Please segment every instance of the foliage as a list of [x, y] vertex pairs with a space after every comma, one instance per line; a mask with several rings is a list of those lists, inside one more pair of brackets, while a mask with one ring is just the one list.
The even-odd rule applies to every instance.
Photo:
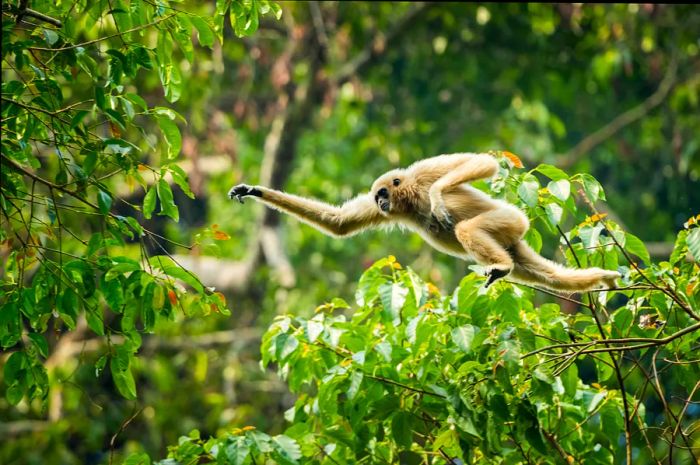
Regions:
[[[663, 337], [694, 328], [682, 305], [697, 313], [696, 269], [682, 257], [699, 255], [700, 233], [692, 221], [679, 235], [671, 260], [646, 240], [670, 241], [699, 204], [700, 148], [697, 71], [700, 12], [695, 5], [471, 4], [467, 3], [283, 2], [284, 22], [276, 5], [262, 0], [202, 2], [115, 0], [60, 2], [12, 0], [3, 2], [0, 255], [2, 259], [0, 302], [0, 462], [50, 465], [116, 463], [133, 451], [132, 464], [164, 456], [170, 443], [173, 461], [237, 457], [283, 461], [272, 440], [300, 444], [301, 461], [310, 459], [308, 436], [292, 429], [283, 440], [283, 412], [295, 399], [270, 368], [281, 364], [288, 379], [307, 380], [295, 388], [301, 406], [315, 398], [316, 373], [335, 366], [330, 352], [314, 373], [293, 368], [317, 361], [297, 348], [284, 362], [271, 353], [267, 372], [259, 369], [259, 336], [277, 314], [293, 313], [287, 334], [306, 344], [293, 328], [314, 327], [313, 306], [338, 296], [350, 302], [358, 275], [389, 251], [441, 290], [452, 290], [469, 271], [465, 263], [432, 251], [418, 236], [374, 232], [342, 241], [324, 237], [293, 220], [281, 220], [282, 242], [298, 279], [295, 287], [280, 286], [271, 262], [255, 266], [245, 289], [210, 288], [206, 278], [185, 273], [177, 264], [214, 255], [219, 276], [244, 274], [225, 267], [256, 243], [255, 208], [232, 208], [224, 194], [234, 181], [257, 182], [263, 150], [274, 137], [279, 115], [302, 113], [292, 97], [312, 82], [327, 91], [300, 120], [303, 130], [284, 142], [296, 154], [278, 187], [337, 203], [368, 187], [376, 174], [431, 154], [507, 147], [522, 156], [527, 167], [550, 163], [516, 176], [503, 171], [487, 188], [526, 208], [534, 224], [527, 239], [547, 256], [609, 268], [622, 266], [635, 288], [606, 295], [608, 315], [597, 311], [606, 338]], [[683, 461], [699, 415], [689, 383], [697, 378], [697, 364], [685, 353], [690, 331], [663, 345], [626, 351], [619, 364], [631, 411], [642, 401], [647, 429], [641, 430], [639, 412], [632, 417], [633, 458], [642, 464], [669, 455], [668, 442], [678, 444], [671, 458]], [[582, 432], [619, 431], [620, 417], [610, 415], [622, 400], [613, 360], [595, 351], [569, 366], [577, 351], [608, 349], [599, 344], [556, 348], [504, 367], [525, 378], [525, 367], [553, 359], [543, 370], [555, 380], [578, 369], [582, 392], [610, 393], [600, 410], [591, 412]], [[476, 289], [481, 281], [474, 277], [457, 288], [474, 290], [487, 320], [474, 335], [504, 334], [501, 309], [513, 307], [510, 297], [496, 303], [483, 300], [513, 294], [529, 317], [516, 327], [547, 317], [549, 296], [504, 285], [482, 296]], [[452, 325], [440, 334], [453, 351], [467, 342], [471, 330], [450, 333], [470, 322], [471, 313], [450, 306], [433, 289], [424, 296]], [[563, 317], [578, 344], [602, 337], [586, 306], [573, 299], [560, 302], [566, 313], [583, 308], [578, 317]], [[375, 419], [366, 426], [377, 433], [375, 450], [406, 448], [406, 433], [393, 445], [391, 420]], [[332, 451], [325, 418], [305, 425], [334, 458], [356, 453], [341, 442]], [[340, 347], [355, 329], [348, 310], [343, 324], [337, 311], [322, 318], [324, 334], [341, 327]], [[403, 270], [362, 279], [393, 287], [397, 303], [405, 289]], [[342, 392], [359, 368], [354, 360], [328, 380]], [[383, 337], [393, 344], [401, 339], [389, 327], [370, 337], [362, 325], [356, 330], [368, 345]], [[391, 396], [412, 401], [402, 415], [419, 408], [425, 394], [408, 395], [395, 385]], [[615, 238], [657, 288], [649, 289], [611, 238]], [[357, 307], [369, 320], [385, 322], [374, 302]], [[476, 361], [481, 368], [500, 359], [489, 345]], [[417, 380], [402, 370], [385, 374], [414, 387]], [[603, 196], [600, 184], [605, 185], [608, 217], [595, 213]], [[463, 433], [470, 449], [482, 448], [482, 439]], [[387, 384], [362, 376], [356, 400], [371, 383]], [[227, 318], [223, 296], [235, 305], [235, 318]], [[432, 444], [415, 435], [415, 452], [428, 447]], [[602, 454], [611, 453], [612, 439], [601, 438]], [[317, 76], [309, 71], [320, 56], [325, 62]], [[536, 391], [544, 381], [535, 379], [524, 383]], [[316, 34], [323, 49], [307, 46]], [[551, 459], [559, 454], [544, 436]], [[638, 447], [644, 430], [651, 446]], [[515, 444], [511, 437], [500, 437], [505, 448]], [[196, 427], [202, 434], [177, 438]], [[366, 57], [370, 61], [339, 79]], [[571, 177], [553, 167], [583, 173]], [[560, 237], [562, 228], [576, 253]], [[581, 210], [583, 197], [595, 205]]]
[[[691, 463], [691, 449], [700, 447], [696, 413], [687, 418], [685, 406], [700, 387], [700, 366], [693, 361], [700, 338], [700, 283], [697, 263], [684, 260], [689, 249], [696, 260], [697, 216], [679, 235], [670, 260], [652, 265], [643, 243], [600, 214], [595, 214], [561, 237], [571, 266], [603, 265], [624, 272], [618, 289], [590, 293], [577, 303], [586, 311], [566, 315], [556, 303], [533, 305], [533, 290], [502, 281], [486, 291], [485, 278], [474, 272], [465, 277], [452, 295], [445, 296], [410, 269], [404, 269], [393, 256], [378, 261], [363, 274], [357, 286], [356, 309], [346, 315], [349, 305], [339, 297], [316, 308], [313, 317], [279, 315], [263, 337], [261, 349], [263, 367], [273, 362], [298, 400], [284, 415], [291, 425], [285, 431], [288, 454], [281, 459], [279, 448], [269, 446], [270, 437], [255, 430], [239, 430], [195, 446], [185, 437], [168, 455], [178, 463], [190, 462], [231, 464], [264, 463], [265, 456], [276, 463], [456, 463], [457, 458], [467, 463], [621, 463], [634, 457], [634, 463], [649, 463], [673, 452], [659, 450], [654, 444], [661, 435], [676, 447], [677, 463]], [[586, 202], [605, 197], [602, 188], [591, 176], [569, 175], [551, 165], [540, 165], [529, 172], [508, 176], [505, 159], [500, 173], [490, 187], [506, 197], [519, 196], [530, 214], [556, 230], [564, 214], [579, 214], [570, 187], [578, 185]], [[669, 425], [662, 432], [649, 424], [655, 421], [645, 406], [651, 401], [645, 390], [649, 382], [658, 386], [661, 371], [671, 392], [655, 391]], [[632, 391], [627, 380], [642, 377], [646, 381]], [[529, 238], [533, 247], [540, 246], [536, 232]], [[548, 178], [540, 184], [538, 173]]]
[[[138, 219], [150, 219], [160, 204], [158, 214], [179, 221], [179, 210], [174, 200], [171, 182], [192, 198], [186, 174], [176, 163], [183, 142], [178, 124], [185, 121], [174, 109], [147, 103], [133, 82], [142, 71], [159, 76], [165, 98], [175, 103], [183, 92], [182, 66], [194, 60], [193, 43], [208, 47], [223, 39], [224, 20], [227, 16], [239, 37], [256, 31], [259, 16], [271, 11], [279, 17], [280, 7], [267, 1], [218, 0], [214, 17], [181, 11], [168, 4], [136, 0], [129, 2], [75, 2], [35, 4], [43, 13], [63, 21], [61, 29], [51, 22], [20, 29], [12, 15], [3, 16], [3, 60], [10, 68], [3, 68], [2, 99], [2, 191], [0, 197], [3, 219], [0, 239], [8, 248], [2, 275], [0, 338], [1, 348], [16, 350], [5, 364], [6, 399], [15, 405], [24, 397], [46, 401], [49, 380], [41, 360], [48, 356], [47, 331], [74, 330], [83, 312], [90, 330], [108, 341], [108, 351], [94, 363], [98, 374], [109, 364], [112, 379], [121, 395], [132, 400], [137, 394], [131, 367], [134, 355], [141, 345], [141, 333], [152, 333], [159, 320], [172, 320], [178, 308], [189, 315], [228, 314], [223, 294], [206, 290], [197, 277], [178, 266], [161, 243], [162, 236], [145, 228]], [[121, 200], [118, 186], [122, 184], [145, 191], [141, 205]], [[42, 20], [24, 5], [8, 5], [15, 16]], [[126, 251], [126, 243], [138, 243], [140, 247]], [[159, 157], [147, 157], [147, 152], [159, 150]], [[148, 254], [148, 246], [158, 249], [158, 254]], [[99, 27], [99, 37], [89, 36]]]

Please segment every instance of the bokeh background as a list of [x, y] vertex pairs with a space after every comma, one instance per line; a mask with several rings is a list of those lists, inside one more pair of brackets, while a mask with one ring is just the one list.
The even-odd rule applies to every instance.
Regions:
[[[0, 400], [0, 455], [12, 463], [70, 464], [108, 463], [108, 450], [142, 450], [164, 457], [167, 445], [196, 427], [205, 435], [251, 424], [272, 434], [284, 430], [283, 413], [294, 400], [273, 370], [261, 371], [259, 363], [260, 336], [276, 314], [311, 314], [315, 307], [337, 296], [352, 301], [358, 277], [369, 264], [390, 253], [448, 294], [469, 270], [466, 263], [438, 254], [413, 234], [369, 232], [344, 240], [329, 238], [295, 220], [275, 214], [250, 201], [243, 205], [228, 200], [227, 189], [240, 182], [265, 185], [337, 204], [368, 188], [378, 174], [428, 156], [461, 151], [509, 150], [521, 157], [527, 170], [546, 162], [570, 172], [589, 172], [603, 184], [608, 202], [598, 207], [647, 243], [656, 260], [669, 256], [676, 233], [700, 205], [700, 8], [695, 5], [614, 4], [610, 5], [351, 2], [282, 2], [283, 19], [262, 18], [257, 34], [239, 40], [227, 24], [225, 43], [195, 50], [194, 63], [181, 63], [185, 86], [173, 107], [184, 116], [182, 161], [196, 198], [190, 199], [174, 186], [181, 221], [177, 224], [160, 217], [143, 222], [153, 231], [185, 244], [205, 228], [220, 230], [228, 240], [217, 241], [218, 249], [199, 247], [187, 251], [168, 244], [168, 251], [209, 285], [225, 294], [233, 315], [183, 319], [160, 327], [157, 336], [145, 337], [135, 369], [140, 398], [132, 402], [121, 398], [108, 378], [96, 378], [93, 365], [100, 353], [101, 342], [80, 336], [64, 339], [48, 361], [52, 386], [48, 413], [26, 404], [17, 409]], [[158, 75], [140, 75], [134, 84], [151, 106], [165, 103]], [[544, 255], [561, 258], [557, 237], [543, 229]], [[140, 203], [144, 194], [125, 185], [113, 186], [127, 200]], [[189, 2], [181, 7], [202, 13], [215, 11], [212, 3]], [[88, 41], [96, 31], [81, 32]]]

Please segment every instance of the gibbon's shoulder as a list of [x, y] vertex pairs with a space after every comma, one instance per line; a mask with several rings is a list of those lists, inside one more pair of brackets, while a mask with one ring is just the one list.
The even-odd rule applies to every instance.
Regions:
[[419, 169], [427, 167], [434, 165], [452, 161], [458, 158], [463, 158], [466, 156], [474, 156], [485, 155], [481, 153], [465, 152], [458, 152], [460, 153], [443, 154], [419, 160], [413, 163], [406, 168], [406, 170], [412, 170]]

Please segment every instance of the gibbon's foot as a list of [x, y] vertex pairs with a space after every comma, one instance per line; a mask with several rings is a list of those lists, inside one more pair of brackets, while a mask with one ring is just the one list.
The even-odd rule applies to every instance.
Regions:
[[504, 270], [496, 268], [491, 268], [487, 273], [488, 279], [484, 287], [487, 288], [497, 280], [509, 274], [511, 270]]
[[262, 192], [254, 187], [244, 184], [240, 184], [230, 189], [228, 193], [228, 198], [232, 199], [236, 198], [240, 203], [244, 203], [243, 198], [247, 196], [253, 196], [262, 197]]
[[431, 215], [433, 220], [438, 223], [440, 227], [444, 229], [449, 230], [453, 228], [455, 223], [453, 218], [448, 211], [443, 205], [431, 211]]

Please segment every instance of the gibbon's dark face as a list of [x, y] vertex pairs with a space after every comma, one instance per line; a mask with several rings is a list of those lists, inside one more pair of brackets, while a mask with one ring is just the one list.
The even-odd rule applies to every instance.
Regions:
[[373, 185], [371, 191], [374, 196], [374, 200], [381, 213], [387, 215], [392, 212], [393, 201], [397, 189], [401, 184], [402, 180], [402, 176], [397, 173], [390, 172], [377, 179]]

